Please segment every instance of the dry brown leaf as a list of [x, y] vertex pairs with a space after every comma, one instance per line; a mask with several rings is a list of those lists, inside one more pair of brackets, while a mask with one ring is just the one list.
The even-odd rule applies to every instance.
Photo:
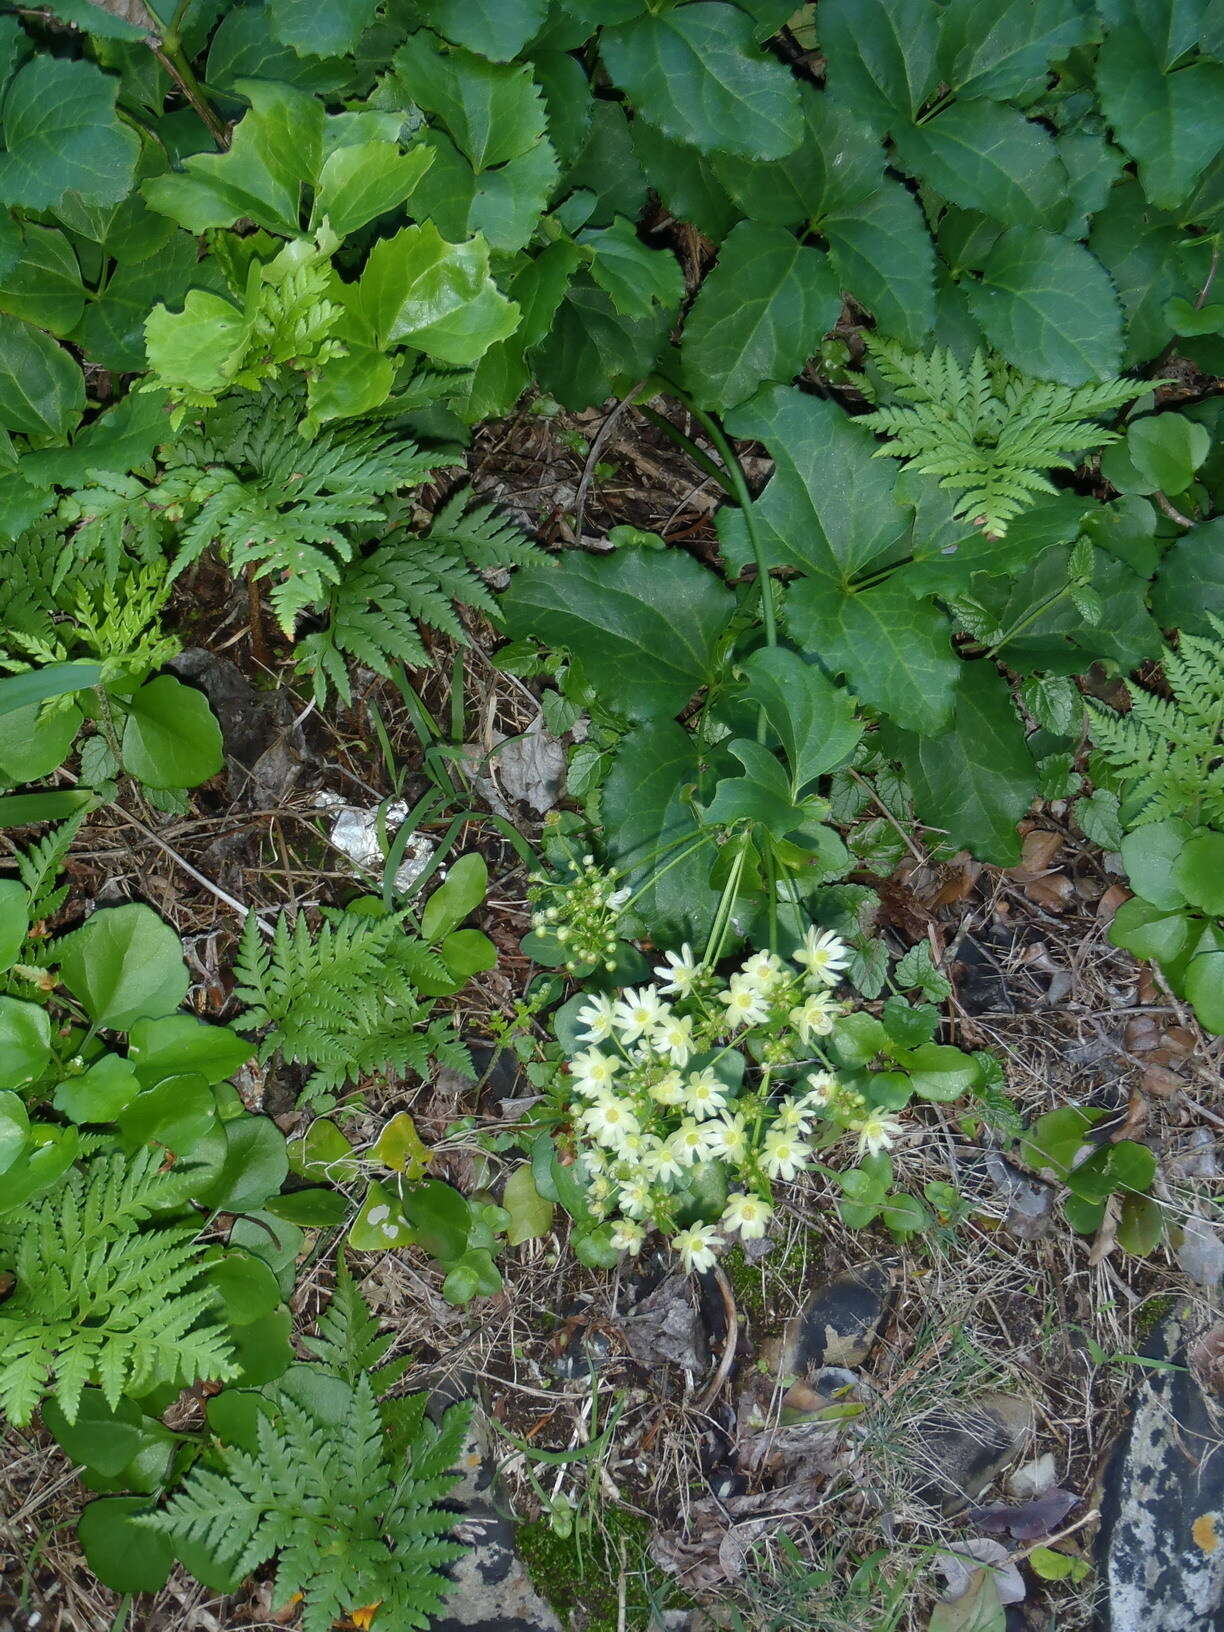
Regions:
[[1065, 910], [1074, 894], [1074, 886], [1070, 877], [1064, 872], [1034, 879], [1024, 885], [1024, 895], [1037, 906], [1051, 912], [1059, 913]]
[[1186, 1086], [1185, 1081], [1174, 1072], [1158, 1065], [1151, 1065], [1146, 1068], [1141, 1079], [1144, 1092], [1161, 1097], [1166, 1097], [1183, 1090]]
[[1023, 839], [1021, 863], [1007, 870], [1008, 875], [1019, 882], [1025, 882], [1039, 877], [1048, 871], [1063, 845], [1064, 841], [1062, 834], [1053, 831], [1034, 828]]
[[1103, 921], [1111, 921], [1118, 910], [1131, 896], [1131, 892], [1120, 884], [1116, 883], [1109, 886], [1101, 896], [1097, 906], [1097, 917]]

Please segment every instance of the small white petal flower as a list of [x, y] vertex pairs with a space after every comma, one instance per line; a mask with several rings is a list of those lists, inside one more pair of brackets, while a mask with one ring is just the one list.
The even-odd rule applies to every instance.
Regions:
[[810, 978], [824, 985], [831, 986], [836, 984], [841, 973], [850, 961], [851, 951], [841, 939], [829, 931], [809, 925], [800, 948], [794, 955], [794, 960]]
[[686, 1163], [682, 1162], [671, 1146], [670, 1141], [662, 1141], [655, 1147], [647, 1151], [642, 1158], [642, 1168], [658, 1184], [665, 1185], [674, 1179], [679, 1177]]
[[630, 1106], [614, 1096], [604, 1094], [581, 1113], [580, 1122], [589, 1135], [607, 1148], [619, 1151], [626, 1135], [640, 1133], [640, 1125]]
[[668, 979], [659, 986], [660, 991], [678, 996], [685, 996], [691, 991], [699, 973], [699, 966], [688, 943], [684, 943], [679, 954], [668, 951], [664, 955]]
[[672, 1248], [679, 1253], [685, 1270], [689, 1272], [704, 1272], [712, 1267], [716, 1258], [715, 1248], [723, 1244], [715, 1225], [697, 1225], [678, 1233], [671, 1241]]
[[640, 1219], [653, 1209], [654, 1195], [649, 1181], [643, 1178], [636, 1178], [621, 1186], [618, 1195], [618, 1205], [621, 1212], [631, 1218]]
[[799, 1138], [774, 1128], [765, 1136], [762, 1165], [769, 1176], [789, 1181], [807, 1166], [811, 1154]]
[[745, 1117], [742, 1113], [726, 1114], [708, 1124], [711, 1140], [712, 1153], [720, 1156], [733, 1163], [742, 1163], [747, 1151], [748, 1141], [748, 1131]]
[[691, 1018], [670, 1013], [652, 1032], [652, 1041], [656, 1050], [666, 1056], [674, 1066], [682, 1067], [686, 1065], [694, 1049], [693, 1022]]
[[700, 1124], [695, 1120], [686, 1118], [668, 1139], [667, 1143], [678, 1161], [685, 1166], [705, 1160], [712, 1154], [713, 1140], [710, 1124]]
[[762, 950], [751, 955], [741, 966], [741, 978], [763, 994], [768, 994], [778, 982], [784, 971], [782, 960], [772, 951]]
[[802, 1004], [791, 1009], [788, 1017], [791, 1024], [796, 1030], [804, 1044], [810, 1044], [815, 1036], [825, 1036], [831, 1033], [840, 1008], [827, 991], [821, 990], [810, 994]]
[[721, 1221], [723, 1227], [730, 1231], [737, 1231], [745, 1241], [763, 1237], [773, 1212], [771, 1206], [758, 1196], [742, 1192], [730, 1194]]
[[807, 1108], [815, 1110], [825, 1109], [835, 1102], [841, 1090], [841, 1085], [836, 1076], [828, 1071], [809, 1074], [805, 1079], [808, 1086], [806, 1093], [801, 1096], [800, 1102]]
[[699, 1120], [715, 1116], [725, 1108], [727, 1092], [725, 1085], [718, 1080], [711, 1066], [690, 1075], [685, 1086], [683, 1102], [686, 1111]]
[[872, 1110], [857, 1127], [859, 1149], [861, 1153], [875, 1155], [889, 1148], [902, 1130], [902, 1123], [880, 1110]]
[[672, 1107], [681, 1105], [685, 1098], [685, 1080], [679, 1070], [674, 1069], [668, 1071], [656, 1082], [651, 1085], [648, 1090], [651, 1098], [659, 1105]]
[[614, 1056], [605, 1055], [595, 1048], [591, 1048], [573, 1057], [570, 1063], [575, 1088], [581, 1093], [592, 1097], [612, 1089], [616, 1077], [621, 1069], [621, 1061]]
[[609, 995], [594, 995], [577, 1011], [577, 1023], [581, 1030], [582, 1039], [590, 1043], [601, 1043], [612, 1037], [615, 1000]]
[[616, 1250], [628, 1252], [632, 1256], [636, 1256], [642, 1246], [646, 1233], [644, 1226], [629, 1219], [621, 1219], [614, 1226], [611, 1237], [611, 1243]]
[[622, 1041], [629, 1043], [652, 1031], [665, 1015], [666, 1007], [655, 988], [650, 984], [637, 989], [627, 989], [614, 1007], [613, 1024]]
[[757, 987], [747, 982], [742, 975], [736, 974], [731, 977], [727, 990], [719, 995], [719, 1000], [726, 1008], [726, 1019], [732, 1029], [759, 1024], [768, 1017], [768, 1007]]

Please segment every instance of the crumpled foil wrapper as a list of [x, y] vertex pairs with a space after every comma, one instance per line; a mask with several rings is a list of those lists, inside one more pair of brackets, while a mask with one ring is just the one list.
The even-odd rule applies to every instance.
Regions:
[[[381, 881], [385, 859], [378, 840], [377, 807], [360, 807], [346, 802], [340, 794], [325, 790], [316, 795], [314, 802], [317, 807], [335, 812], [329, 837], [331, 845], [346, 856], [357, 874], [372, 874]], [[402, 860], [396, 871], [394, 882], [397, 891], [406, 892], [423, 872], [435, 853], [436, 846], [419, 832], [409, 837]], [[389, 843], [410, 809], [406, 801], [393, 801], [385, 808], [385, 831]]]

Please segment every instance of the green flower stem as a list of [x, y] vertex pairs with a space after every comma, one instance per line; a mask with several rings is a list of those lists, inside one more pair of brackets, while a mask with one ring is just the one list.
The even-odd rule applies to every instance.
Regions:
[[664, 416], [647, 405], [639, 405], [642, 415], [687, 454], [709, 477], [717, 482], [729, 496], [734, 496], [734, 488], [731, 480], [696, 442]]
[[715, 917], [700, 966], [712, 969], [721, 955], [722, 947], [742, 876], [749, 839], [745, 836], [740, 840], [738, 852], [723, 890]]

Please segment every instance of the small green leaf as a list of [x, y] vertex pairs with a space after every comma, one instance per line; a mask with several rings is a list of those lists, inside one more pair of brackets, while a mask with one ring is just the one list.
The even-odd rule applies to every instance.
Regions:
[[211, 1087], [229, 1079], [254, 1052], [254, 1044], [240, 1037], [227, 1026], [206, 1023], [189, 1014], [137, 1021], [130, 1029], [128, 1058], [142, 1087], [152, 1086], [166, 1076], [185, 1073], [200, 1074]]
[[334, 232], [342, 238], [396, 207], [409, 197], [434, 162], [434, 151], [423, 143], [403, 153], [394, 142], [375, 141], [336, 148], [326, 159], [320, 173], [312, 210], [312, 225], [317, 225], [326, 219]]
[[29, 1140], [29, 1118], [23, 1102], [15, 1093], [5, 1091], [0, 1093], [0, 1174], [8, 1172], [24, 1151]]
[[1183, 911], [1169, 911], [1137, 897], [1121, 905], [1110, 924], [1109, 937], [1112, 944], [1130, 952], [1136, 957], [1152, 959], [1165, 966], [1181, 958], [1191, 945], [1197, 921]]
[[700, 4], [685, 4], [603, 29], [600, 56], [612, 82], [625, 93], [639, 112], [669, 137], [704, 151], [730, 152], [757, 159], [781, 158], [797, 146], [803, 134], [799, 85], [781, 63], [763, 53], [756, 42], [751, 19], [739, 8], [713, 0]]
[[121, 746], [124, 769], [143, 783], [155, 787], [190, 787], [210, 779], [223, 767], [223, 745], [220, 727], [204, 694], [166, 674], [143, 684], [127, 702], [128, 713]]
[[83, 926], [57, 943], [61, 978], [96, 1025], [113, 1030], [128, 1030], [139, 1019], [160, 1017], [176, 1010], [187, 993], [188, 976], [177, 934], [145, 904], [130, 904], [96, 911]]
[[1197, 1018], [1205, 1029], [1216, 1035], [1224, 1034], [1224, 931], [1215, 925], [1209, 924], [1203, 928], [1186, 970], [1185, 981], [1185, 994], [1194, 1007]]
[[1179, 861], [1193, 832], [1190, 825], [1179, 818], [1168, 818], [1158, 822], [1148, 823], [1127, 833], [1122, 840], [1121, 852], [1130, 882], [1137, 895], [1163, 911], [1172, 911], [1186, 905], [1187, 896], [1178, 878]]
[[488, 868], [483, 856], [476, 850], [458, 858], [449, 868], [446, 879], [429, 897], [421, 918], [421, 933], [426, 940], [434, 942], [446, 936], [483, 903], [488, 890]]
[[[373, 1156], [386, 1167], [405, 1176], [409, 1183], [415, 1183], [425, 1176], [430, 1160], [430, 1152], [422, 1141], [409, 1112], [399, 1112], [385, 1124], [373, 1148]], [[335, 1130], [333, 1123], [314, 1123], [311, 1132], [317, 1127]], [[350, 1148], [345, 1139], [343, 1155]], [[312, 1157], [316, 1162], [320, 1157]]]
[[270, 1315], [281, 1301], [279, 1285], [270, 1267], [260, 1259], [240, 1250], [232, 1250], [208, 1268], [207, 1279], [217, 1293], [223, 1306], [227, 1323], [233, 1326], [245, 1325]]
[[65, 437], [79, 420], [85, 404], [84, 383], [80, 368], [65, 349], [41, 330], [13, 319], [0, 324], [0, 427], [37, 436]]
[[799, 795], [814, 779], [842, 764], [860, 739], [864, 728], [855, 715], [853, 700], [845, 691], [833, 685], [818, 667], [784, 647], [769, 647], [758, 650], [742, 663], [747, 696], [763, 708], [769, 723], [781, 742], [791, 770], [794, 792]]
[[652, 249], [641, 240], [631, 222], [618, 215], [611, 227], [586, 230], [579, 234], [578, 241], [590, 254], [590, 271], [593, 279], [611, 298], [618, 312], [628, 317], [647, 317], [656, 303], [671, 312], [679, 308], [685, 292], [683, 271], [674, 253], [668, 249]]
[[[1097, 61], [1096, 82], [1102, 108], [1118, 143], [1137, 161], [1141, 184], [1150, 202], [1164, 209], [1175, 210], [1187, 199], [1202, 173], [1224, 146], [1224, 65], [1203, 61], [1173, 70], [1156, 31], [1132, 24], [1107, 28]], [[1154, 18], [1162, 8], [1153, 7]]]
[[117, 1496], [100, 1498], [86, 1505], [78, 1521], [77, 1536], [90, 1567], [98, 1579], [113, 1590], [120, 1593], [157, 1592], [166, 1583], [175, 1555], [167, 1538], [146, 1525], [135, 1523], [137, 1516], [151, 1511], [151, 1503], [144, 1497]]
[[0, 994], [0, 1088], [5, 1090], [21, 1088], [41, 1075], [51, 1059], [51, 1032], [49, 1019], [45, 1010], [36, 1003]]
[[1149, 486], [1141, 487], [1140, 492], [1162, 491], [1173, 498], [1185, 492], [1211, 450], [1212, 438], [1208, 428], [1177, 413], [1164, 412], [1137, 420], [1128, 428], [1126, 448], [1134, 467]]
[[196, 1198], [214, 1211], [251, 1213], [277, 1194], [289, 1170], [285, 1137], [268, 1116], [242, 1114], [223, 1123], [226, 1142], [224, 1161], [217, 1175]]
[[466, 1198], [452, 1186], [440, 1180], [428, 1179], [403, 1191], [400, 1203], [403, 1212], [414, 1228], [414, 1238], [431, 1256], [444, 1263], [452, 1262], [464, 1252], [472, 1222], [472, 1209]]
[[547, 0], [418, 0], [417, 8], [429, 25], [449, 40], [500, 62], [513, 59], [543, 26], [548, 10]]
[[980, 1080], [981, 1071], [978, 1062], [973, 1057], [954, 1047], [929, 1043], [897, 1057], [900, 1063], [909, 1073], [915, 1092], [921, 1097], [932, 1101], [947, 1102], [959, 1098]]
[[392, 1190], [376, 1181], [371, 1181], [362, 1207], [349, 1232], [348, 1245], [355, 1251], [381, 1251], [410, 1244], [416, 1240], [415, 1232], [401, 1209], [399, 1200]]
[[534, 1182], [532, 1164], [526, 1162], [514, 1170], [506, 1182], [501, 1202], [510, 1216], [506, 1234], [508, 1245], [515, 1246], [546, 1235], [551, 1227], [554, 1210], [554, 1203], [541, 1197]]
[[0, 880], [0, 971], [7, 970], [18, 958], [30, 927], [29, 916], [29, 893], [16, 879]]
[[216, 1104], [202, 1075], [185, 1074], [166, 1078], [154, 1087], [138, 1092], [114, 1118], [129, 1151], [152, 1142], [162, 1145], [179, 1157], [186, 1156], [214, 1127], [216, 1120]]
[[455, 144], [478, 172], [519, 158], [543, 139], [547, 123], [545, 104], [528, 65], [494, 62], [463, 48], [446, 49], [425, 29], [410, 35], [393, 59], [395, 80], [419, 108], [441, 119]]
[[406, 227], [393, 237], [380, 240], [369, 256], [357, 291], [360, 310], [379, 348], [406, 342], [438, 361], [463, 366], [476, 362], [493, 343], [511, 334], [518, 325], [519, 308], [500, 293], [490, 276], [488, 246], [479, 235], [463, 244], [447, 244], [431, 221]]
[[53, 1102], [56, 1109], [70, 1121], [79, 1124], [112, 1122], [140, 1092], [141, 1084], [130, 1063], [119, 1056], [108, 1053], [104, 1055], [79, 1076], [62, 1081], [54, 1091]]
[[1213, 916], [1224, 915], [1224, 833], [1208, 832], [1195, 835], [1186, 841], [1173, 866], [1173, 878], [1176, 886], [1191, 905]]
[[266, 0], [267, 21], [273, 35], [300, 55], [320, 57], [341, 56], [355, 53], [363, 32], [374, 22], [379, 0]]

